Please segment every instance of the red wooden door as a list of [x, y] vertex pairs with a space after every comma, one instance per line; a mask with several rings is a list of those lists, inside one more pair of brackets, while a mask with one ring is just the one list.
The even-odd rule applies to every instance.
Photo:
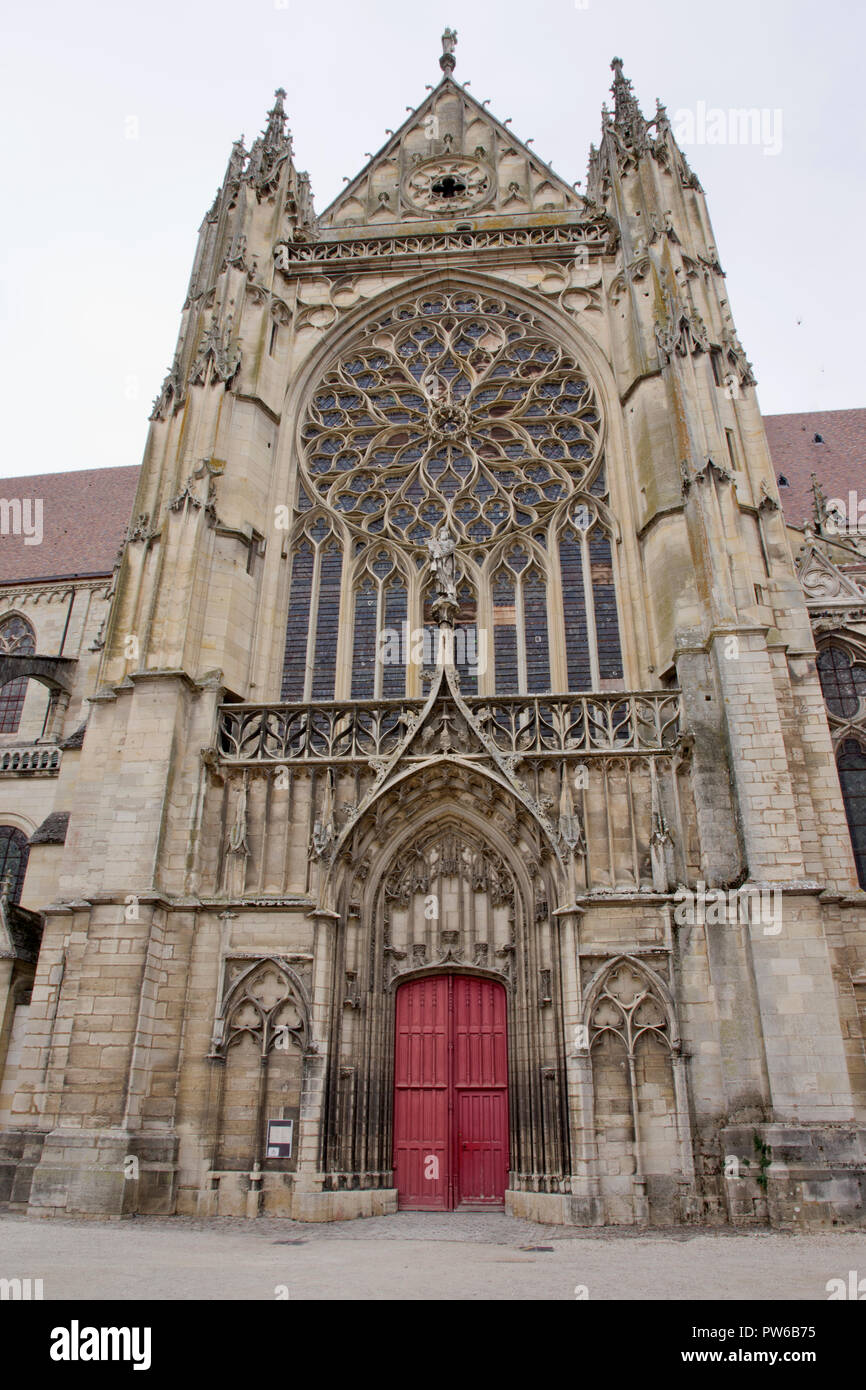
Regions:
[[497, 982], [474, 977], [440, 976], [408, 982], [397, 992], [394, 1125], [394, 1174], [401, 1208], [449, 1210], [457, 1206], [502, 1206], [507, 1182], [508, 1142], [506, 1003], [504, 987]]
[[400, 1205], [417, 1209], [440, 1210], [449, 1209], [449, 977], [439, 976], [406, 983], [397, 992], [394, 1124], [394, 1162]]
[[457, 1204], [502, 1205], [507, 1180], [508, 1158], [506, 999], [504, 987], [497, 982], [475, 977], [454, 976], [453, 981], [454, 1068], [453, 1081], [455, 1091], [457, 1164]]

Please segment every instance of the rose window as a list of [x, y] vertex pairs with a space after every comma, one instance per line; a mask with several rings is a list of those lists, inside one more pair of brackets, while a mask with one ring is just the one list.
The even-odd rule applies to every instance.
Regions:
[[417, 634], [437, 633], [436, 586], [428, 543], [444, 529], [456, 543], [455, 665], [467, 696], [622, 689], [624, 683], [613, 539], [603, 461], [603, 423], [599, 404], [585, 370], [532, 312], [475, 289], [457, 288], [416, 296], [371, 321], [321, 378], [300, 423], [300, 460], [281, 691], [284, 701], [391, 699], [421, 695], [430, 655], [411, 656]]
[[368, 329], [362, 344], [331, 368], [312, 400], [301, 434], [308, 496], [301, 495], [301, 509], [315, 500], [328, 504], [360, 533], [385, 536], [404, 547], [421, 548], [440, 527], [448, 527], [458, 540], [483, 548], [513, 528], [532, 527], [576, 489], [589, 490], [601, 466], [601, 412], [585, 373], [565, 349], [550, 340], [531, 313], [518, 311], [501, 300], [465, 292], [432, 295], [399, 308]]

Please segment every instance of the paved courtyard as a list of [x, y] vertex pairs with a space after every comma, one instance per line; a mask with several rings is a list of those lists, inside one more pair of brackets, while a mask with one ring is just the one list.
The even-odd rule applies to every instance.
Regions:
[[735, 1299], [827, 1300], [827, 1281], [857, 1271], [866, 1278], [866, 1233], [809, 1235], [681, 1229], [646, 1233], [624, 1228], [586, 1231], [535, 1225], [498, 1213], [462, 1214], [403, 1213], [393, 1216], [319, 1226], [269, 1218], [253, 1221], [138, 1218], [126, 1221], [36, 1220], [15, 1214], [0, 1215], [0, 1278], [43, 1278], [45, 1299], [227, 1299], [502, 1300]]

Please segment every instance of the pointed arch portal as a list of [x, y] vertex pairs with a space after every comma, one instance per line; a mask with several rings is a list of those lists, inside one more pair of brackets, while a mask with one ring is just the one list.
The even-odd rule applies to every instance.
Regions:
[[400, 1208], [444, 1211], [456, 1208], [503, 1206], [509, 1171], [506, 992], [502, 983], [488, 978], [454, 973], [424, 976], [404, 983], [396, 992], [394, 1120], [394, 1180]]

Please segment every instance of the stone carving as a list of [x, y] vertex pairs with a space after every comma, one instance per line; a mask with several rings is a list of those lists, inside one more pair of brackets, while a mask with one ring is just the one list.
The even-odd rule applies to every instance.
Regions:
[[88, 648], [89, 651], [97, 652], [104, 650], [107, 621], [107, 614], [101, 621], [93, 641]]
[[[550, 340], [542, 324], [526, 311], [517, 316], [506, 300], [472, 291], [434, 292], [398, 305], [365, 332], [364, 345], [348, 347], [339, 362], [327, 372], [309, 405], [302, 432], [302, 467], [305, 491], [335, 509], [359, 537], [380, 534], [402, 550], [424, 550], [433, 536], [446, 528], [461, 546], [487, 547], [510, 528], [525, 529], [545, 517], [578, 485], [586, 490], [601, 469], [601, 409], [587, 375], [564, 348]], [[443, 360], [450, 360], [459, 371], [461, 394], [419, 390], [419, 382], [433, 383]], [[541, 457], [531, 441], [546, 429], [553, 438]], [[521, 376], [506, 383], [502, 373], [521, 362]], [[348, 488], [348, 463], [365, 486]], [[364, 420], [376, 422], [373, 435]]]
[[295, 322], [296, 332], [309, 328], [321, 330], [331, 327], [343, 312], [353, 307], [373, 292], [371, 285], [362, 276], [347, 274], [331, 277], [320, 274], [301, 281], [298, 291], [298, 304]]
[[231, 314], [227, 316], [225, 327], [221, 329], [214, 313], [201, 342], [190, 372], [190, 382], [194, 384], [203, 384], [207, 381], [219, 381], [228, 386], [236, 375], [241, 363], [241, 350], [239, 345], [231, 342]]
[[336, 830], [334, 816], [334, 793], [333, 770], [328, 768], [325, 778], [325, 786], [321, 808], [313, 828], [312, 836], [311, 857], [318, 860], [330, 861], [336, 838]]
[[245, 957], [226, 960], [224, 967], [224, 994], [214, 1025], [210, 1057], [224, 1057], [233, 1044], [245, 1037], [254, 1039], [263, 1058], [274, 1050], [286, 1051], [295, 1046], [303, 1054], [313, 1053], [317, 1050], [311, 1039], [309, 998], [299, 975], [282, 957]]
[[272, 198], [278, 186], [284, 167], [292, 152], [291, 136], [285, 131], [286, 120], [283, 103], [286, 95], [285, 89], [280, 88], [275, 91], [275, 104], [269, 113], [265, 132], [253, 143], [249, 156], [249, 161], [244, 178], [254, 188], [258, 201]]
[[17, 589], [5, 588], [0, 603], [6, 609], [14, 608], [24, 602], [37, 604], [42, 600], [46, 603], [68, 601], [71, 593], [77, 591], [90, 592], [95, 600], [109, 599], [112, 595], [111, 583], [103, 579], [89, 581], [76, 579], [74, 584], [51, 585], [28, 587]]
[[145, 512], [139, 514], [134, 525], [131, 526], [127, 537], [128, 543], [141, 542], [147, 542], [155, 536], [155, 531], [151, 528], [150, 523], [149, 513]]
[[780, 510], [780, 505], [777, 499], [770, 490], [766, 479], [762, 479], [760, 487], [760, 501], [758, 505], [758, 511], [776, 512]]
[[612, 304], [617, 305], [624, 296], [629, 285], [643, 282], [652, 269], [652, 263], [649, 257], [645, 255], [639, 257], [633, 261], [611, 281], [609, 294]]
[[706, 327], [701, 317], [695, 309], [675, 300], [667, 293], [667, 314], [662, 323], [656, 323], [655, 330], [660, 366], [664, 367], [676, 355], [683, 357], [701, 351], [709, 352], [710, 344]]
[[720, 339], [720, 348], [726, 373], [733, 373], [741, 386], [756, 386], [756, 380], [752, 366], [748, 359], [738, 337], [731, 327], [726, 325], [722, 332]]
[[457, 607], [455, 542], [447, 528], [442, 528], [436, 536], [428, 540], [427, 547], [430, 556], [429, 569], [436, 588], [436, 603], [448, 607]]
[[562, 785], [559, 810], [558, 829], [560, 839], [567, 852], [582, 858], [586, 853], [586, 842], [582, 819], [574, 805], [568, 773], [563, 768], [561, 778]]
[[699, 468], [691, 469], [687, 461], [681, 461], [682, 492], [685, 497], [693, 485], [708, 482], [714, 474], [720, 482], [729, 483], [733, 481], [732, 473], [722, 465], [714, 461], [711, 457], [707, 457]]
[[175, 513], [186, 512], [190, 509], [204, 511], [208, 524], [215, 525], [218, 519], [215, 508], [215, 488], [211, 477], [209, 481], [206, 495], [203, 499], [195, 489], [195, 483], [202, 475], [201, 467], [189, 476], [183, 488], [168, 504], [168, 510]]
[[798, 575], [809, 605], [834, 601], [842, 605], [862, 604], [866, 591], [864, 587], [845, 574], [820, 551], [813, 546], [805, 549], [797, 560]]
[[406, 177], [403, 184], [404, 197], [411, 206], [436, 216], [449, 215], [483, 207], [493, 196], [495, 189], [492, 171], [476, 160], [452, 157], [427, 160], [416, 166]]
[[331, 242], [279, 242], [274, 249], [275, 268], [287, 276], [302, 273], [309, 263], [347, 263], [445, 253], [452, 259], [464, 257], [476, 265], [488, 252], [495, 261], [500, 251], [515, 248], [547, 247], [552, 255], [560, 252], [571, 259], [579, 248], [586, 248], [587, 254], [607, 254], [612, 250], [611, 239], [615, 230], [606, 215], [601, 210], [590, 219], [574, 226], [523, 228], [481, 229]]
[[[513, 774], [526, 757], [552, 757], [560, 753], [616, 751], [626, 753], [671, 752], [680, 741], [680, 708], [677, 694], [611, 695], [551, 697], [467, 697], [465, 703], [484, 738], [500, 752], [502, 764]], [[281, 706], [227, 705], [220, 710], [219, 743], [223, 763], [327, 763], [339, 757], [371, 768], [378, 782], [386, 776], [390, 759], [408, 734], [416, 729], [424, 702], [405, 700], [397, 711], [390, 702], [353, 701], [318, 709], [315, 739], [311, 739], [308, 710]], [[458, 711], [452, 705], [446, 720], [454, 730]], [[413, 752], [414, 744], [405, 752], [408, 758], [421, 754]]]
[[164, 380], [160, 391], [154, 400], [152, 410], [149, 417], [151, 421], [163, 420], [178, 407], [182, 404], [185, 397], [185, 393], [179, 363], [176, 358]]
[[457, 42], [457, 31], [446, 28], [442, 35], [442, 54], [439, 59], [439, 65], [445, 75], [449, 77], [453, 74], [456, 64], [455, 50]]
[[513, 880], [502, 859], [490, 849], [473, 844], [465, 835], [454, 830], [445, 829], [435, 833], [423, 847], [416, 844], [398, 858], [384, 884], [385, 900], [407, 907], [414, 894], [428, 895], [437, 876], [458, 877], [470, 882], [473, 892], [489, 892], [493, 907], [511, 903], [515, 892]]
[[638, 1040], [646, 1033], [650, 1033], [668, 1047], [672, 1047], [671, 1022], [667, 1007], [658, 984], [651, 977], [649, 971], [640, 968], [629, 960], [621, 958], [602, 972], [602, 976], [587, 993], [590, 1046], [601, 1034], [610, 1033], [620, 1041], [628, 1057], [633, 1058]]
[[234, 823], [229, 833], [227, 848], [228, 853], [234, 855], [248, 857], [250, 852], [247, 837], [247, 809], [248, 789], [247, 776], [245, 775], [241, 783], [237, 799]]

